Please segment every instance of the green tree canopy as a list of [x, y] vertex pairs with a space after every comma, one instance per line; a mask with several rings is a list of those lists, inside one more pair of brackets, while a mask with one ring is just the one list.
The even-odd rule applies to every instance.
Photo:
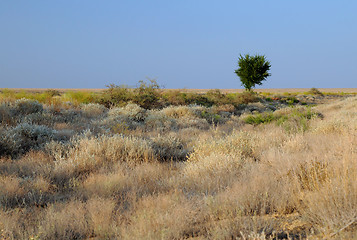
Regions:
[[238, 65], [239, 67], [235, 72], [241, 80], [242, 86], [244, 86], [246, 90], [251, 91], [251, 89], [255, 87], [256, 84], [261, 85], [262, 81], [266, 80], [267, 77], [271, 75], [268, 71], [269, 71], [271, 66], [269, 61], [266, 60], [265, 56], [258, 55], [252, 56], [251, 57], [248, 53], [244, 56], [240, 55], [239, 59], [238, 60]]

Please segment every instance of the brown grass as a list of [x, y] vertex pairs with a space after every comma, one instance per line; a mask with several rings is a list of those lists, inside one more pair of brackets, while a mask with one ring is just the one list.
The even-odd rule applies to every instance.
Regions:
[[[83, 122], [83, 128], [96, 129], [99, 133], [75, 131], [73, 138], [68, 142], [52, 141], [45, 146], [14, 158], [4, 156], [0, 160], [0, 239], [247, 239], [356, 239], [357, 225], [354, 221], [357, 216], [357, 97], [352, 97], [315, 107], [324, 117], [309, 120], [305, 131], [289, 131], [275, 124], [251, 126], [245, 125], [240, 116], [234, 116], [221, 125], [202, 128], [187, 123], [196, 118], [191, 107], [169, 108], [161, 112], [171, 121], [180, 120], [184, 123], [159, 130], [143, 127], [141, 132], [129, 129], [123, 134], [114, 134], [108, 130], [100, 132], [97, 120], [106, 116], [84, 115], [92, 120]], [[74, 124], [68, 121], [54, 123], [55, 129], [72, 129]], [[148, 111], [152, 121], [159, 118], [157, 111]], [[290, 111], [281, 111], [288, 115]], [[140, 120], [138, 124], [146, 124]]]
[[[259, 92], [280, 93], [302, 93], [307, 92], [312, 88], [268, 88], [266, 89], [262, 88], [258, 88], [253, 91]], [[318, 88], [321, 92], [338, 93], [357, 93], [357, 88]], [[77, 89], [69, 88], [57, 88], [52, 90], [58, 90], [61, 94], [62, 93], [69, 91], [77, 92], [81, 91], [86, 92], [101, 92], [107, 89], [103, 88], [90, 89], [82, 88]], [[48, 88], [6, 88], [12, 90], [16, 92], [26, 91], [32, 93], [40, 93], [44, 92], [48, 90]], [[164, 89], [164, 91], [175, 91], [179, 90], [180, 92], [195, 93], [206, 93], [212, 89], [189, 89], [183, 88], [185, 89]], [[223, 93], [241, 93], [245, 91], [244, 89], [219, 89]], [[0, 91], [4, 90], [5, 88], [0, 88]]]

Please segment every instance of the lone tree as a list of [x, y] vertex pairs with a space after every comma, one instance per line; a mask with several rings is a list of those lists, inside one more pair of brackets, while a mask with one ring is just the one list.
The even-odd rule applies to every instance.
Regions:
[[244, 56], [240, 55], [239, 59], [238, 60], [238, 64], [239, 68], [234, 72], [238, 75], [242, 83], [242, 87], [243, 85], [247, 91], [251, 91], [252, 88], [254, 88], [256, 84], [261, 85], [262, 85], [262, 81], [266, 80], [267, 77], [271, 75], [268, 71], [269, 71], [271, 66], [269, 61], [266, 60], [265, 56], [258, 55], [252, 56], [251, 57], [248, 53]]

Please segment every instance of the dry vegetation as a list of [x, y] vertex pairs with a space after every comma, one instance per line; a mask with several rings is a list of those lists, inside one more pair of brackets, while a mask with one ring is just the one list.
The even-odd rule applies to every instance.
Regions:
[[107, 109], [101, 105], [93, 103], [72, 105], [65, 102], [39, 103], [33, 100], [4, 98], [0, 106], [0, 239], [233, 239], [357, 239], [357, 159], [357, 97], [350, 97], [315, 106], [283, 106], [270, 108], [260, 102], [241, 105], [240, 110], [228, 105], [205, 107], [196, 105], [184, 106], [170, 106], [159, 109], [145, 109], [135, 104]]

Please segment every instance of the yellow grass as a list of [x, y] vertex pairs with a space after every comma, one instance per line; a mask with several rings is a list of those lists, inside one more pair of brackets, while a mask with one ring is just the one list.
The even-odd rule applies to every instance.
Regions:
[[[308, 92], [311, 88], [257, 88], [253, 90], [257, 92], [270, 93], [275, 93], [279, 94], [286, 93], [301, 93]], [[78, 89], [70, 88], [50, 88], [54, 90], [57, 90], [61, 93], [69, 92], [73, 91], [74, 92], [101, 92], [107, 89], [105, 88], [76, 88]], [[357, 88], [318, 88], [321, 92], [332, 93], [357, 93]], [[39, 93], [44, 92], [48, 90], [48, 88], [0, 88], [0, 91], [7, 89], [11, 90], [15, 92], [19, 92], [24, 91], [32, 93]], [[166, 91], [172, 91], [179, 90], [180, 92], [205, 93], [212, 89], [189, 89], [183, 88], [185, 89], [163, 89]], [[242, 87], [238, 89], [219, 89], [223, 93], [240, 93], [245, 91]]]
[[[0, 160], [0, 239], [311, 239], [357, 239], [357, 97], [351, 97], [316, 106], [313, 110], [321, 113], [323, 118], [309, 119], [306, 130], [289, 131], [273, 123], [255, 126], [245, 124], [238, 115], [220, 124], [204, 128], [199, 125], [178, 124], [179, 120], [186, 123], [197, 119], [189, 107], [172, 107], [161, 111], [146, 111], [154, 125], [162, 118], [172, 121], [172, 125], [159, 129], [145, 127], [146, 120], [137, 119], [132, 120], [137, 129], [126, 129], [125, 133], [115, 134], [102, 126], [102, 120], [114, 116], [100, 109], [93, 115], [87, 111], [71, 113], [66, 110], [59, 113], [67, 117], [65, 122], [58, 117], [54, 125], [58, 131], [73, 130], [72, 140], [62, 142], [55, 140], [14, 158], [3, 156]], [[83, 121], [73, 119], [64, 114], [73, 114]], [[178, 158], [181, 153], [187, 154], [186, 159]], [[120, 109], [119, 117], [129, 109]], [[280, 111], [286, 114], [290, 111]]]

